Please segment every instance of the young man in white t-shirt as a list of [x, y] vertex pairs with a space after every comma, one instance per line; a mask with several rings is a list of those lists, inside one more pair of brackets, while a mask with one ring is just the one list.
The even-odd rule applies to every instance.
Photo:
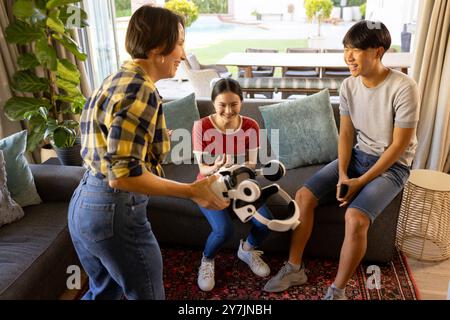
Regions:
[[[324, 298], [332, 300], [345, 299], [345, 288], [366, 252], [368, 230], [371, 224], [396, 196], [401, 191], [409, 176], [409, 170], [417, 144], [416, 129], [419, 113], [419, 96], [416, 83], [406, 75], [398, 71], [387, 68], [382, 63], [382, 57], [391, 45], [390, 33], [382, 22], [360, 21], [350, 28], [343, 40], [344, 48], [344, 58], [351, 72], [352, 76], [344, 80], [340, 92], [340, 129], [338, 149], [338, 159], [327, 165], [305, 182], [304, 186], [297, 191], [296, 200], [301, 210], [300, 225], [293, 231], [288, 261], [274, 277], [265, 285], [264, 290], [271, 292], [281, 292], [292, 286], [304, 284], [307, 280], [302, 260], [303, 252], [312, 231], [314, 216], [314, 209], [331, 193], [335, 195], [341, 206], [347, 206], [345, 217], [345, 236], [341, 251], [338, 271], [334, 282], [328, 289]], [[357, 144], [353, 146], [354, 132], [357, 136]], [[347, 193], [341, 195], [341, 189]]]

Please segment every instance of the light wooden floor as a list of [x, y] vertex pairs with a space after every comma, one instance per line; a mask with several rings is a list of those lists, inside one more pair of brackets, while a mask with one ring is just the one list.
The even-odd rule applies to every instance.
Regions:
[[420, 261], [408, 257], [407, 259], [417, 286], [418, 286], [421, 297], [424, 300], [446, 300], [447, 298], [448, 287], [450, 283], [450, 259], [439, 262], [430, 262]]

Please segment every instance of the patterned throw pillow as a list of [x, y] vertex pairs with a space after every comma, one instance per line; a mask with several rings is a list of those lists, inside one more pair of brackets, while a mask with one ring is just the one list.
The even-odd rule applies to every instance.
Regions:
[[7, 187], [6, 182], [7, 178], [4, 158], [3, 153], [0, 149], [0, 226], [13, 222], [20, 219], [24, 216], [24, 212], [22, 208], [12, 199]]

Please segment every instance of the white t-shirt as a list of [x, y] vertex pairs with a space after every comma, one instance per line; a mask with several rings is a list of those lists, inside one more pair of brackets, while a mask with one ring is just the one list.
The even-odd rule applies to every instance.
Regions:
[[[419, 117], [419, 94], [416, 82], [406, 75], [398, 71], [390, 69], [390, 72], [384, 81], [374, 88], [369, 88], [364, 85], [361, 77], [350, 77], [344, 80], [341, 86], [340, 93], [340, 115], [349, 115], [357, 134], [357, 141], [356, 148], [366, 153], [378, 156], [382, 155], [392, 142], [394, 127], [405, 128], [416, 128]], [[410, 166], [413, 159], [417, 143], [416, 131], [405, 151], [397, 162], [403, 165]]]

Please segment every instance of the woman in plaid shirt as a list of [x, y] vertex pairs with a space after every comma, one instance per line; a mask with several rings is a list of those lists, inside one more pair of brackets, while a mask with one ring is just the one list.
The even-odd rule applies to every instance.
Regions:
[[184, 24], [180, 17], [169, 10], [157, 7], [143, 6], [134, 13], [130, 20], [126, 37], [126, 48], [133, 61], [124, 63], [118, 72], [109, 76], [87, 101], [81, 117], [82, 155], [87, 171], [71, 199], [69, 210], [69, 229], [74, 245], [84, 269], [89, 277], [89, 289], [82, 299], [119, 299], [124, 296], [128, 299], [164, 299], [161, 252], [147, 217], [147, 195], [172, 196], [191, 199], [200, 205], [216, 210], [225, 208], [228, 203], [215, 195], [210, 189], [210, 185], [218, 177], [213, 177], [190, 184], [177, 183], [163, 178], [160, 164], [169, 150], [170, 142], [161, 106], [161, 99], [154, 83], [161, 79], [173, 77], [184, 56]]

